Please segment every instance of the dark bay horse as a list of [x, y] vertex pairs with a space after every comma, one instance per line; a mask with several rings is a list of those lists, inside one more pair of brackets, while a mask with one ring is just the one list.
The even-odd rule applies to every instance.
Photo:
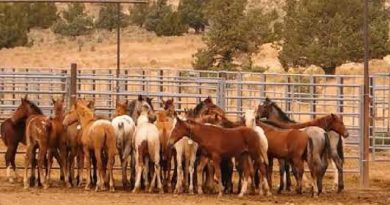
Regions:
[[[190, 120], [184, 121], [178, 118], [176, 124], [173, 130], [168, 145], [173, 146], [178, 141], [185, 136], [187, 136], [196, 142], [206, 150], [207, 155], [212, 161], [215, 171], [215, 176], [214, 178], [219, 187], [219, 196], [221, 196], [224, 189], [222, 184], [220, 164], [223, 158], [228, 159], [235, 157], [238, 158], [244, 153], [248, 153], [251, 158], [257, 163], [261, 164], [260, 141], [257, 133], [253, 129], [244, 127], [232, 128], [223, 128], [212, 125], [206, 125]], [[266, 182], [264, 188], [267, 195], [271, 194]], [[247, 181], [250, 176], [245, 176], [243, 180]]]
[[[330, 146], [331, 152], [329, 157], [330, 157], [337, 169], [335, 172], [335, 183], [338, 193], [344, 189], [343, 174], [343, 165], [344, 161], [343, 144], [342, 139], [338, 136], [348, 137], [349, 134], [341, 118], [336, 115], [332, 114], [310, 121], [303, 123], [298, 123], [291, 119], [278, 107], [276, 103], [272, 101], [267, 97], [263, 104], [259, 104], [257, 111], [257, 118], [265, 118], [271, 121], [277, 123], [278, 127], [291, 128], [296, 128], [296, 129], [309, 127], [310, 126], [316, 126], [321, 128], [328, 132], [330, 142]], [[287, 181], [288, 186], [292, 184], [288, 176]], [[288, 166], [286, 166], [287, 175], [289, 175], [288, 169], [289, 170]]]

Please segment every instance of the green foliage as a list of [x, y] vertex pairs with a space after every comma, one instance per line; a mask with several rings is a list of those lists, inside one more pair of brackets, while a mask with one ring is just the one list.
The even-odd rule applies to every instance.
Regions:
[[28, 27], [27, 14], [24, 9], [24, 5], [20, 4], [0, 3], [0, 48], [9, 48], [26, 45], [28, 42], [28, 37], [27, 35], [28, 31]]
[[27, 3], [26, 6], [26, 10], [28, 17], [28, 27], [31, 28], [42, 28], [46, 29], [52, 26], [56, 21], [58, 17], [57, 12], [57, 8], [55, 4], [53, 3]]
[[207, 20], [204, 13], [204, 9], [206, 5], [206, 0], [181, 0], [179, 5], [178, 8], [178, 12], [183, 24], [187, 25], [195, 30], [196, 33], [201, 33], [199, 32], [204, 31], [207, 24]]
[[[286, 1], [284, 23], [283, 28], [281, 45], [283, 48], [279, 56], [279, 58], [286, 69], [292, 66], [307, 66], [313, 64], [322, 67], [327, 74], [334, 74], [336, 66], [340, 65], [349, 61], [361, 62], [363, 59], [363, 5], [361, 0], [330, 0], [326, 1], [320, 0], [293, 0]], [[376, 58], [380, 58], [388, 54], [390, 50], [389, 37], [389, 28], [388, 23], [389, 11], [385, 9], [382, 1], [370, 1], [369, 4], [370, 56]]]
[[152, 4], [148, 10], [149, 10], [144, 23], [145, 28], [149, 31], [153, 31], [159, 36], [175, 36], [182, 35], [187, 29], [183, 24], [177, 13], [170, 7], [172, 6], [167, 5], [166, 0], [158, 0], [157, 2]]
[[63, 19], [59, 19], [53, 26], [52, 28], [53, 32], [58, 33], [65, 36], [74, 36], [72, 37], [89, 34], [88, 33], [93, 29], [93, 22], [92, 18], [88, 16], [85, 12], [85, 8], [84, 4], [76, 3], [74, 3], [69, 5], [67, 10], [63, 11]]
[[[117, 17], [118, 5], [116, 4], [103, 4], [99, 12], [99, 15], [97, 20], [95, 24], [97, 28], [107, 29], [108, 30], [112, 31], [113, 29], [117, 28], [118, 24], [118, 15]], [[122, 12], [122, 7], [120, 7], [120, 27], [127, 27], [129, 24], [129, 16]]]
[[130, 10], [130, 16], [129, 16], [131, 23], [132, 23], [140, 27], [144, 27], [143, 26], [146, 20], [146, 17], [149, 11], [149, 5], [145, 4], [137, 4], [133, 6], [131, 6], [129, 12]]
[[[258, 51], [260, 45], [273, 40], [272, 23], [277, 17], [276, 12], [266, 13], [260, 9], [245, 10], [247, 4], [247, 0], [216, 0], [209, 2], [206, 8], [206, 14], [210, 22], [210, 29], [204, 38], [207, 48], [201, 49], [194, 55], [195, 59], [193, 65], [195, 69], [231, 70], [237, 70], [244, 67], [249, 71], [252, 64], [252, 55]], [[245, 59], [241, 63], [240, 59]]]

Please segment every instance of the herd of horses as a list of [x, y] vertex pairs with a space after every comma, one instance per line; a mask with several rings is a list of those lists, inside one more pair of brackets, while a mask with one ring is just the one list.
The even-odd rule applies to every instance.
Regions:
[[[294, 173], [296, 192], [301, 194], [303, 178], [307, 178], [310, 184], [313, 196], [317, 197], [322, 191], [322, 181], [330, 160], [335, 168], [335, 187], [339, 193], [343, 188], [343, 139], [349, 135], [341, 118], [333, 113], [304, 123], [293, 122], [280, 108], [276, 103], [267, 98], [256, 109], [246, 110], [238, 121], [232, 121], [227, 118], [225, 111], [216, 105], [209, 96], [191, 109], [185, 109], [182, 113], [177, 112], [173, 98], [162, 102], [163, 109], [156, 112], [152, 105], [152, 99], [146, 96], [139, 95], [137, 99], [131, 101], [117, 102], [113, 120], [103, 116], [94, 115], [94, 101], [83, 99], [76, 99], [66, 113], [64, 99], [53, 100], [53, 116], [45, 116], [40, 108], [26, 97], [21, 99], [21, 103], [12, 116], [1, 124], [1, 137], [7, 148], [5, 156], [7, 171], [7, 179], [12, 183], [18, 177], [16, 173], [15, 157], [19, 143], [26, 145], [23, 180], [24, 188], [32, 186], [42, 186], [46, 189], [50, 185], [53, 157], [57, 160], [60, 167], [60, 178], [67, 187], [84, 186], [87, 191], [95, 185], [95, 190], [106, 190], [115, 191], [114, 175], [113, 170], [116, 156], [120, 157], [123, 188], [138, 192], [144, 189], [150, 192], [173, 192], [177, 194], [185, 192], [201, 194], [205, 192], [230, 193], [234, 193], [233, 170], [236, 169], [239, 177], [236, 189], [240, 197], [248, 192], [248, 184], [253, 192], [268, 196], [272, 194], [273, 158], [279, 161], [280, 184], [277, 193], [291, 189], [290, 173]], [[310, 177], [304, 177], [304, 166], [306, 162], [310, 172]]]

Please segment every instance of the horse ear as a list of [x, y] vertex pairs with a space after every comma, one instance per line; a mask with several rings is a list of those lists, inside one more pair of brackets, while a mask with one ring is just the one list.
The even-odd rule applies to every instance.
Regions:
[[335, 114], [331, 113], [331, 115], [332, 119], [336, 119], [337, 117]]
[[127, 98], [125, 101], [126, 106], [127, 105], [128, 105], [129, 102]]
[[94, 103], [96, 103], [92, 100], [88, 102], [87, 107], [89, 108], [93, 108], [94, 107]]
[[28, 94], [26, 94], [24, 98], [24, 100], [27, 100], [28, 98]]
[[53, 97], [52, 99], [52, 103], [53, 105], [57, 102], [56, 101]]
[[167, 102], [163, 99], [161, 99], [162, 103], [165, 104]]
[[143, 96], [142, 95], [138, 95], [138, 101], [143, 101]]
[[174, 101], [174, 98], [172, 96], [171, 100], [173, 104]]

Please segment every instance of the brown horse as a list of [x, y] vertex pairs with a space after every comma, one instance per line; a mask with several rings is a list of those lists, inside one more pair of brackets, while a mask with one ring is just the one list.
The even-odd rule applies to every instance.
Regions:
[[[259, 104], [256, 118], [266, 118], [271, 121], [277, 123], [278, 126], [294, 128], [303, 128], [311, 126], [318, 126], [327, 131], [330, 141], [330, 148], [331, 152], [330, 157], [333, 162], [333, 166], [337, 168], [337, 171], [335, 168], [335, 186], [338, 192], [342, 191], [344, 189], [343, 174], [343, 163], [344, 161], [343, 144], [342, 140], [339, 136], [349, 137], [349, 134], [341, 118], [336, 115], [332, 114], [326, 116], [322, 118], [316, 119], [308, 122], [302, 123], [298, 123], [292, 120], [280, 109], [276, 103], [272, 101], [267, 97], [263, 104]], [[287, 174], [287, 180], [288, 188], [291, 183], [289, 176], [289, 168], [287, 164], [286, 168]]]
[[177, 115], [176, 110], [175, 112], [175, 108], [174, 99], [173, 98], [166, 100], [167, 101], [162, 100], [163, 106], [164, 104], [163, 109], [167, 111], [168, 111], [168, 115], [169, 117], [173, 117]]
[[[252, 129], [244, 127], [232, 128], [223, 128], [211, 125], [204, 125], [191, 120], [184, 121], [178, 118], [177, 117], [177, 122], [173, 130], [168, 145], [173, 146], [178, 141], [185, 136], [187, 136], [196, 142], [206, 150], [207, 156], [211, 159], [215, 169], [215, 179], [219, 187], [219, 196], [221, 196], [224, 189], [222, 184], [220, 163], [223, 158], [229, 159], [234, 157], [238, 157], [246, 151], [255, 162], [261, 164], [260, 142], [257, 133]], [[270, 194], [268, 185], [265, 182], [265, 190], [267, 194]], [[248, 180], [250, 176], [245, 176], [245, 180]], [[198, 175], [202, 173], [198, 173]]]
[[[81, 186], [82, 182], [81, 178], [82, 178], [81, 172], [84, 167], [84, 157], [82, 145], [81, 140], [82, 131], [80, 123], [79, 124], [77, 113], [76, 114], [74, 103], [71, 107], [70, 111], [66, 114], [64, 118], [63, 123], [65, 129], [66, 137], [66, 142], [68, 153], [67, 151], [66, 168], [69, 174], [69, 179], [66, 180], [73, 185], [74, 177], [75, 179], [74, 172], [75, 162], [75, 158], [77, 158], [77, 168], [76, 185]], [[78, 100], [92, 110], [94, 106], [94, 101], [89, 101], [82, 99]], [[96, 167], [94, 170], [94, 176], [93, 181], [96, 182]], [[97, 163], [93, 163], [95, 168]]]
[[122, 103], [118, 102], [116, 103], [115, 116], [117, 116], [126, 115], [127, 113], [127, 109], [129, 105], [129, 101], [127, 99]]
[[64, 115], [64, 99], [57, 100], [51, 99], [54, 107], [54, 116], [49, 119], [50, 124], [50, 128], [48, 143], [48, 151], [47, 155], [48, 161], [48, 171], [47, 184], [51, 183], [50, 182], [50, 178], [53, 158], [53, 154], [59, 153], [60, 161], [60, 168], [64, 174], [66, 186], [70, 187], [71, 185], [67, 179], [69, 178], [69, 173], [67, 169], [66, 170], [67, 164], [67, 154], [66, 133], [63, 125]]
[[[97, 182], [96, 191], [100, 190], [105, 190], [104, 182], [109, 180], [110, 191], [115, 191], [114, 187], [113, 168], [115, 160], [116, 148], [116, 141], [115, 136], [114, 129], [110, 121], [106, 120], [96, 120], [92, 111], [80, 101], [75, 102], [75, 110], [77, 114], [79, 120], [81, 124], [82, 131], [81, 142], [83, 146], [83, 149], [86, 162], [87, 172], [87, 183], [85, 189], [89, 190], [91, 183], [91, 152], [93, 152], [96, 158], [98, 171], [98, 178]], [[107, 156], [108, 160], [108, 174], [106, 177], [104, 173], [103, 155]]]
[[[25, 131], [26, 121], [27, 117], [31, 115], [38, 114], [42, 114], [42, 111], [33, 103], [27, 99], [27, 95], [23, 98], [21, 98], [21, 103], [11, 118], [6, 119], [1, 125], [1, 137], [4, 143], [7, 147], [7, 150], [5, 154], [5, 159], [7, 170], [7, 177], [10, 182], [12, 182], [17, 179], [16, 170], [15, 157], [19, 143], [26, 145]], [[11, 166], [14, 173], [14, 177], [11, 177]]]
[[[268, 174], [268, 181], [271, 187], [272, 185], [272, 176], [273, 158], [288, 160], [293, 166], [295, 170], [294, 174], [297, 182], [297, 193], [302, 193], [302, 179], [304, 171], [304, 161], [306, 157], [306, 148], [308, 141], [308, 136], [305, 132], [295, 129], [280, 129], [276, 127], [269, 124], [264, 123], [258, 120], [255, 123], [263, 129], [268, 140], [268, 155], [269, 159]], [[279, 193], [281, 190], [279, 188]]]

